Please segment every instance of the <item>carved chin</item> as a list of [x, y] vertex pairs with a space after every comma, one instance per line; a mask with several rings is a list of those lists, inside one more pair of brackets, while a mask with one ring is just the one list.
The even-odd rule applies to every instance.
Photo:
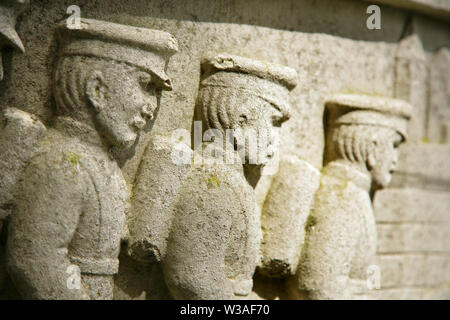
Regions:
[[135, 142], [137, 138], [137, 134], [135, 133], [131, 133], [121, 137], [118, 139], [117, 140], [116, 146], [122, 149], [125, 149], [131, 147]]
[[382, 176], [374, 177], [374, 181], [375, 185], [381, 188], [386, 188], [390, 183], [392, 179], [392, 175], [388, 173]]
[[259, 166], [263, 167], [265, 166], [271, 161], [271, 157], [268, 156], [260, 160], [260, 162]]

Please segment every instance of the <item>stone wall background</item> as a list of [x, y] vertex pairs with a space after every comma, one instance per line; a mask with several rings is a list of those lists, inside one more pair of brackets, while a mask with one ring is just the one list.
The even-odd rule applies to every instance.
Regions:
[[[0, 85], [2, 108], [15, 107], [36, 115], [47, 124], [51, 122], [53, 103], [50, 86], [55, 53], [54, 25], [65, 17], [66, 8], [73, 4], [80, 5], [82, 17], [99, 19], [168, 31], [177, 38], [181, 51], [170, 60], [167, 73], [173, 78], [174, 90], [163, 94], [160, 112], [152, 132], [143, 135], [133, 157], [123, 165], [127, 181], [131, 185], [146, 142], [154, 135], [169, 135], [173, 129], [191, 129], [200, 71], [199, 60], [206, 52], [227, 52], [285, 65], [297, 69], [300, 83], [292, 93], [292, 118], [283, 128], [281, 158], [293, 156], [303, 160], [320, 171], [323, 154], [323, 104], [328, 95], [337, 92], [353, 92], [402, 98], [411, 102], [416, 109], [414, 123], [410, 128], [411, 140], [402, 148], [399, 169], [390, 188], [377, 194], [374, 201], [379, 231], [378, 258], [382, 274], [381, 290], [374, 291], [373, 298], [450, 298], [450, 167], [449, 51], [441, 48], [450, 44], [449, 22], [417, 13], [381, 5], [382, 30], [369, 30], [365, 27], [367, 2], [355, 0], [282, 0], [278, 1], [262, 0], [238, 1], [227, 0], [155, 1], [134, 0], [126, 1], [68, 1], [45, 0], [34, 1], [22, 17], [17, 29], [27, 49], [24, 56], [9, 50], [4, 57], [6, 78]], [[134, 268], [124, 259], [117, 298], [156, 298], [167, 297], [157, 269]], [[290, 298], [283, 281], [256, 277], [254, 298]], [[261, 204], [270, 185], [270, 176], [265, 176], [258, 186], [258, 198]], [[305, 180], [304, 189], [314, 185]]]
[[450, 62], [448, 48], [442, 48], [433, 53], [425, 52], [418, 37], [410, 36], [399, 43], [397, 55], [396, 95], [411, 102], [415, 107], [415, 119], [409, 129], [410, 141], [401, 148], [399, 167], [389, 189], [378, 192], [374, 200], [374, 205], [378, 227], [378, 262], [382, 271], [382, 289], [374, 293], [374, 297], [386, 299], [450, 299], [450, 262], [449, 258], [450, 248], [450, 143], [448, 134], [450, 105], [449, 74]]

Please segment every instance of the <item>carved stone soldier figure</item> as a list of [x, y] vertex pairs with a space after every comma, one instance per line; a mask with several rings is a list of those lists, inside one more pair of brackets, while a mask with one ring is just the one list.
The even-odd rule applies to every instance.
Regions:
[[[0, 105], [0, 151], [0, 193], [0, 292], [2, 292], [4, 280], [7, 276], [5, 262], [5, 252], [3, 231], [5, 222], [10, 214], [10, 204], [15, 184], [20, 175], [21, 171], [34, 150], [33, 145], [37, 137], [41, 135], [45, 129], [43, 125], [29, 114], [14, 108], [3, 109], [4, 105]], [[23, 53], [25, 49], [23, 44], [15, 29], [17, 18], [24, 10], [29, 3], [29, 0], [2, 0], [0, 4], [0, 81], [4, 80], [3, 57], [3, 49], [6, 47], [11, 47], [18, 50]]]
[[[289, 118], [289, 92], [296, 86], [296, 71], [290, 68], [278, 66], [233, 55], [220, 54], [210, 59], [206, 59], [202, 64], [202, 76], [198, 101], [199, 111], [202, 115], [203, 125], [207, 129], [204, 134], [205, 140], [215, 141], [203, 144], [203, 155], [201, 164], [196, 163], [194, 154], [194, 164], [185, 179], [179, 195], [173, 206], [173, 218], [167, 241], [167, 247], [162, 263], [165, 280], [172, 295], [177, 299], [232, 299], [238, 296], [248, 295], [251, 291], [253, 273], [259, 261], [259, 246], [261, 238], [260, 223], [253, 190], [257, 179], [257, 174], [273, 155], [276, 147], [272, 138], [283, 122]], [[252, 130], [258, 134], [258, 146], [251, 146], [245, 138], [245, 132]], [[234, 139], [224, 139], [227, 130], [234, 130]], [[252, 159], [251, 147], [258, 149], [259, 157]], [[228, 159], [221, 158], [226, 152], [231, 149]], [[266, 139], [259, 139], [266, 134], [270, 136]]]
[[[10, 205], [6, 202], [11, 195], [11, 191], [16, 181], [17, 172], [21, 170], [23, 163], [28, 157], [27, 151], [32, 148], [26, 143], [21, 143], [22, 150], [15, 150], [12, 144], [17, 144], [17, 137], [14, 136], [14, 132], [11, 128], [17, 129], [18, 126], [22, 125], [24, 135], [21, 140], [33, 140], [26, 137], [35, 135], [35, 131], [42, 132], [43, 127], [40, 123], [36, 126], [29, 124], [34, 121], [30, 119], [30, 115], [12, 108], [7, 110], [0, 109], [0, 121], [3, 125], [0, 141], [0, 146], [3, 151], [0, 157], [0, 188], [2, 192], [0, 195], [0, 233], [1, 235], [3, 221], [8, 213], [6, 207]], [[22, 42], [15, 29], [16, 22], [17, 18], [25, 8], [29, 1], [23, 0], [7, 0], [0, 4], [0, 82], [4, 76], [2, 58], [2, 49], [5, 47], [13, 47], [23, 53], [25, 50]], [[14, 150], [10, 150], [12, 146]]]
[[411, 113], [409, 104], [401, 100], [352, 94], [338, 94], [328, 101], [326, 108], [326, 161], [319, 189], [316, 194], [313, 208], [308, 219], [307, 232], [297, 275], [297, 287], [304, 296], [314, 299], [343, 299], [356, 298], [358, 294], [363, 294], [367, 276], [367, 269], [371, 264], [376, 252], [376, 228], [370, 194], [377, 189], [386, 187], [390, 183], [391, 175], [397, 164], [398, 154], [397, 148], [406, 138], [407, 122]]
[[19, 50], [23, 53], [25, 49], [21, 40], [15, 29], [16, 21], [18, 17], [29, 3], [29, 0], [3, 0], [0, 6], [0, 81], [3, 80], [3, 73], [2, 54], [1, 50], [6, 46], [9, 46]]
[[[171, 83], [164, 71], [169, 57], [178, 49], [175, 39], [168, 33], [95, 20], [81, 19], [81, 29], [69, 29], [64, 22], [58, 26], [60, 50], [53, 81], [57, 112], [53, 127], [48, 129], [37, 151], [24, 171], [18, 190], [16, 209], [11, 217], [7, 247], [8, 268], [15, 284], [24, 298], [41, 299], [112, 299], [113, 277], [118, 271], [118, 257], [129, 193], [118, 164], [108, 152], [111, 147], [127, 148], [134, 144], [140, 131], [153, 116], [158, 105], [161, 90], [171, 90]], [[77, 269], [81, 274], [81, 281], [77, 281]]]

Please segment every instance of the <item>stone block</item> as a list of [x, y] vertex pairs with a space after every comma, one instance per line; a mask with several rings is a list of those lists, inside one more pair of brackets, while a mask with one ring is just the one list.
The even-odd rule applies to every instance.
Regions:
[[373, 201], [376, 221], [384, 223], [441, 223], [445, 222], [450, 223], [450, 192], [439, 191], [435, 190], [428, 190], [408, 188], [407, 189], [389, 188], [377, 192]]
[[378, 252], [381, 253], [418, 252], [438, 252], [445, 253], [450, 251], [450, 224], [416, 224], [406, 223], [404, 224], [377, 224], [378, 236]]

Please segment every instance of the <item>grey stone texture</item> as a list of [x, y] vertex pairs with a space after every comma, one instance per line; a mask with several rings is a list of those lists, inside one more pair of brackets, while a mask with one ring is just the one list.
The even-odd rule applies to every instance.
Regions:
[[37, 149], [36, 143], [46, 131], [45, 127], [37, 118], [32, 115], [14, 108], [9, 108], [4, 111], [2, 127], [2, 134], [0, 142], [0, 146], [3, 151], [0, 160], [0, 170], [2, 174], [0, 185], [2, 192], [0, 196], [0, 215], [1, 219], [5, 219], [10, 212], [11, 207], [14, 200], [15, 186], [23, 170], [30, 158]]
[[[172, 208], [170, 229], [167, 236], [166, 252], [162, 259], [162, 267], [166, 284], [175, 299], [231, 299], [237, 296], [246, 296], [251, 292], [253, 285], [253, 274], [259, 261], [259, 249], [261, 238], [261, 225], [253, 189], [259, 173], [276, 151], [272, 147], [272, 139], [268, 137], [266, 145], [258, 145], [258, 157], [255, 162], [251, 162], [251, 151], [246, 138], [236, 131], [235, 140], [237, 150], [244, 150], [240, 155], [228, 140], [219, 139], [203, 145], [202, 162], [197, 165], [195, 153], [193, 166], [186, 175]], [[279, 126], [289, 118], [289, 91], [295, 87], [297, 74], [294, 69], [228, 54], [219, 54], [202, 62], [202, 75], [198, 105], [205, 131], [217, 130], [214, 136], [225, 135], [227, 129], [255, 130], [255, 132], [265, 134], [279, 129]], [[230, 152], [229, 162], [215, 157], [222, 156], [224, 143]]]
[[[343, 299], [360, 298], [361, 291], [359, 283], [365, 283], [368, 268], [373, 265], [377, 246], [377, 231], [369, 191], [387, 187], [390, 182], [390, 172], [394, 170], [398, 162], [397, 148], [406, 138], [407, 123], [411, 114], [411, 106], [399, 100], [359, 95], [340, 94], [332, 96], [327, 102], [326, 119], [326, 151], [324, 168], [319, 188], [315, 196], [314, 204], [306, 224], [306, 237], [302, 250], [297, 276], [299, 294], [314, 299]], [[352, 282], [357, 285], [353, 288]]]
[[[314, 197], [320, 182], [320, 172], [306, 161], [293, 157], [281, 159], [278, 171], [271, 182], [270, 189], [264, 200], [261, 216], [263, 238], [260, 249], [262, 258], [260, 272], [270, 277], [278, 277], [285, 278], [294, 275], [296, 272], [305, 235], [305, 227]], [[305, 190], [299, 194], [298, 190]]]
[[[449, 51], [449, 9], [446, 0], [375, 1], [381, 8], [381, 30], [371, 30], [366, 27], [368, 1], [354, 0], [252, 0], [246, 1], [112, 0], [80, 1], [81, 29], [66, 28], [67, 8], [77, 3], [68, 0], [26, 1], [6, 0], [0, 4], [0, 43], [3, 77], [0, 86], [0, 299], [337, 299], [450, 299], [450, 240]], [[256, 148], [263, 156], [262, 163], [242, 164], [252, 155], [240, 134], [232, 143], [225, 141], [225, 129], [254, 128], [276, 138]], [[231, 152], [232, 164], [216, 162], [225, 145]]]
[[394, 6], [406, 9], [415, 10], [413, 11], [421, 12], [435, 16], [442, 19], [450, 19], [450, 3], [445, 0], [378, 0], [374, 1], [381, 4], [385, 4]]
[[0, 73], [0, 82], [4, 77], [3, 65], [2, 60], [2, 52], [4, 47], [12, 47], [19, 50], [23, 53], [25, 50], [24, 46], [20, 38], [15, 29], [16, 22], [18, 17], [25, 9], [29, 3], [29, 0], [4, 0], [0, 6]]
[[427, 129], [427, 136], [430, 141], [440, 143], [448, 143], [450, 140], [450, 115], [447, 107], [450, 100], [450, 84], [448, 78], [444, 75], [450, 73], [450, 54], [449, 49], [443, 48], [434, 54], [430, 61], [429, 74], [430, 77], [428, 91], [429, 103]]
[[[132, 145], [147, 119], [153, 119], [160, 91], [171, 89], [170, 81], [164, 71], [167, 59], [177, 50], [176, 42], [169, 33], [86, 19], [81, 19], [81, 29], [69, 29], [64, 21], [58, 27], [60, 54], [54, 75], [54, 93], [57, 106], [57, 116], [52, 126], [40, 140], [35, 134], [30, 136], [38, 146], [27, 165], [17, 186], [13, 211], [9, 222], [6, 249], [6, 263], [8, 272], [22, 297], [29, 299], [113, 299], [113, 276], [118, 272], [120, 243], [124, 237], [125, 221], [129, 198], [126, 182], [117, 163], [109, 152], [110, 147], [126, 148]], [[26, 125], [17, 125], [11, 129], [7, 128], [3, 136], [8, 140], [7, 132], [16, 129], [19, 134], [27, 134]], [[22, 141], [16, 139], [15, 143], [32, 152], [34, 145], [26, 140]]]

